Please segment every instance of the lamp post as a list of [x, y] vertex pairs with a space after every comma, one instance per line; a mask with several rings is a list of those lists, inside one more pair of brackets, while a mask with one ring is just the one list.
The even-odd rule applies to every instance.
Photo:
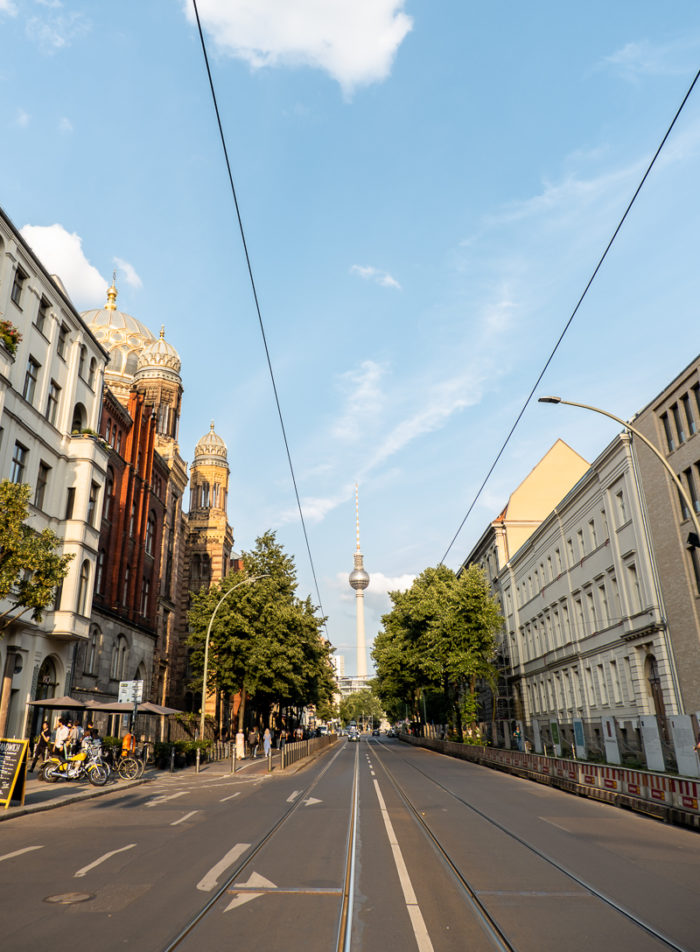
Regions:
[[633, 434], [650, 449], [666, 469], [687, 507], [692, 521], [697, 539], [692, 542], [690, 548], [700, 542], [700, 522], [696, 513], [693, 502], [686, 491], [680, 478], [675, 472], [659, 449], [642, 433], [628, 422], [605, 410], [592, 406], [570, 401], [554, 396], [545, 396], [538, 399], [539, 403], [562, 404], [577, 407], [601, 414], [613, 420]]
[[269, 573], [247, 578], [232, 586], [219, 600], [211, 616], [207, 630], [205, 644], [201, 709], [200, 722], [200, 740], [203, 740], [204, 735], [206, 693], [206, 685], [208, 670], [208, 661], [209, 643], [211, 631], [214, 619], [220, 607], [226, 598], [234, 591], [243, 585], [255, 582], [260, 579], [269, 577]]

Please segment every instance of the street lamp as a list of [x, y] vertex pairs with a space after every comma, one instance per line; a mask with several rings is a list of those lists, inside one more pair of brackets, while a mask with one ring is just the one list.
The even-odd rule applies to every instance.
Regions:
[[250, 584], [264, 578], [270, 577], [268, 572], [264, 574], [248, 578], [232, 586], [219, 600], [212, 614], [207, 630], [205, 642], [202, 695], [201, 705], [200, 726], [200, 740], [204, 739], [205, 710], [206, 696], [206, 684], [208, 669], [208, 661], [209, 643], [211, 631], [214, 619], [220, 606], [229, 595], [238, 588], [246, 584]]
[[678, 490], [688, 509], [695, 531], [695, 540], [689, 540], [690, 547], [696, 546], [700, 536], [700, 522], [696, 514], [694, 505], [683, 485], [681, 479], [675, 472], [665, 457], [653, 443], [642, 433], [628, 422], [605, 410], [592, 406], [565, 400], [555, 396], [545, 396], [538, 399], [539, 403], [563, 404], [589, 410], [603, 415], [615, 421], [642, 441], [659, 460], [666, 469]]

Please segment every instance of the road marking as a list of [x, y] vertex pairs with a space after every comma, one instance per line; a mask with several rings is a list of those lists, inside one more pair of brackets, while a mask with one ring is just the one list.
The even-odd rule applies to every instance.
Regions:
[[[247, 883], [235, 883], [233, 889], [242, 888], [250, 890], [261, 887], [266, 891], [277, 888], [275, 884], [259, 874], [253, 872]], [[225, 913], [234, 908], [244, 904], [263, 895], [263, 892], [250, 891], [243, 894], [238, 894], [224, 910]]]
[[401, 885], [405, 902], [418, 947], [419, 952], [433, 952], [433, 947], [427, 931], [397, 839], [376, 778], [373, 782], [391, 849]]
[[250, 846], [250, 844], [238, 843], [213, 867], [208, 872], [197, 885], [197, 889], [204, 891], [211, 891], [217, 884], [219, 876], [243, 854]]
[[108, 852], [90, 864], [80, 869], [74, 874], [74, 878], [79, 878], [84, 877], [87, 873], [113, 856], [131, 849], [137, 845], [135, 844], [130, 844], [119, 849]]
[[193, 816], [200, 811], [194, 810], [177, 820], [172, 822], [170, 825], [177, 825], [183, 822]]
[[300, 795], [301, 791], [300, 790], [296, 790], [288, 797], [286, 802], [290, 803], [292, 802]]
[[43, 848], [43, 844], [38, 846], [32, 846], [24, 848], [2, 856], [0, 856], [0, 863], [4, 860], [13, 858], [20, 855]]
[[224, 798], [221, 799], [220, 802], [225, 802], [239, 796], [240, 795], [240, 791], [238, 791], [233, 794]]
[[313, 797], [309, 797], [303, 801], [304, 805], [307, 806], [316, 805], [314, 804], [322, 803], [323, 801], [319, 799]]
[[152, 807], [180, 797], [189, 793], [189, 790], [186, 790], [168, 795], [162, 795], [151, 800], [144, 805], [147, 807]]

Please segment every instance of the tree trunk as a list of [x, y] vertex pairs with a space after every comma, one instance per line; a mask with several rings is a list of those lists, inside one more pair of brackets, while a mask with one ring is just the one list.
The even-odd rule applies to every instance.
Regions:
[[244, 730], [245, 707], [246, 697], [245, 685], [243, 684], [241, 688], [241, 701], [239, 706], [238, 715], [238, 731], [240, 732]]

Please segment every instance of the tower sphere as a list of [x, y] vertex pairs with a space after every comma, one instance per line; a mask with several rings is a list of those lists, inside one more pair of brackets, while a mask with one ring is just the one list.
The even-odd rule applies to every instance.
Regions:
[[363, 590], [368, 587], [370, 579], [368, 573], [362, 568], [356, 568], [349, 574], [349, 583], [352, 588], [356, 590]]

